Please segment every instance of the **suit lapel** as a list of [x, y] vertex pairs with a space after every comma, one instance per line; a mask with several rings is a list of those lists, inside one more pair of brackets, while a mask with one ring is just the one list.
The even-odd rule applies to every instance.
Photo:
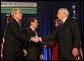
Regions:
[[69, 19], [67, 18], [65, 22], [61, 25], [61, 29], [64, 30], [66, 27], [68, 23]]
[[30, 28], [29, 28], [31, 32], [34, 36], [36, 36], [35, 32]]
[[68, 24], [68, 20], [69, 22], [68, 17], [65, 22], [59, 26], [58, 31], [58, 36], [59, 34], [62, 38], [62, 34], [63, 35]]

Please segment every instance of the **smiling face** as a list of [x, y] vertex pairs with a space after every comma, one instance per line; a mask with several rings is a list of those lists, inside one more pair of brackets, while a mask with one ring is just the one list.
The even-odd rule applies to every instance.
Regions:
[[32, 25], [35, 29], [38, 28], [38, 20], [34, 19], [34, 20], [35, 21], [31, 22], [31, 27]]
[[19, 10], [18, 10], [14, 13], [14, 17], [19, 20], [23, 19], [22, 18], [22, 12]]
[[11, 12], [12, 17], [16, 19], [17, 20], [21, 20], [22, 18], [22, 11], [18, 8], [14, 8]]
[[67, 9], [61, 8], [60, 10], [59, 8], [57, 15], [58, 19], [62, 20], [69, 15], [69, 13]]

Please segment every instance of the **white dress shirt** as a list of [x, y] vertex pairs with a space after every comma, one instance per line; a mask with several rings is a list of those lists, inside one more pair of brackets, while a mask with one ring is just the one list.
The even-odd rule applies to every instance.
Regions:
[[63, 23], [63, 25], [68, 17], [66, 17], [62, 20]]

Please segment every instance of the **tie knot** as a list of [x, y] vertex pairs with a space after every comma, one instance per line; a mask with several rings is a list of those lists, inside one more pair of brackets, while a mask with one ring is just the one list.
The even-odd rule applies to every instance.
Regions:
[[21, 21], [18, 22], [21, 24]]
[[65, 23], [63, 22], [62, 20], [61, 24]]
[[37, 37], [38, 35], [36, 31], [35, 29], [34, 31], [36, 35]]
[[36, 30], [33, 31], [36, 32]]

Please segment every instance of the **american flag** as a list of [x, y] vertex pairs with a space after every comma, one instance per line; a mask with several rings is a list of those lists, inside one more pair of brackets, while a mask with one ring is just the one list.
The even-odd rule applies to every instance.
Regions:
[[[83, 60], [83, 56], [82, 45], [81, 41], [80, 40], [80, 45], [79, 54], [76, 58], [76, 60]], [[73, 12], [73, 19], [76, 20], [77, 19], [76, 16], [76, 6], [74, 5], [72, 6]]]

